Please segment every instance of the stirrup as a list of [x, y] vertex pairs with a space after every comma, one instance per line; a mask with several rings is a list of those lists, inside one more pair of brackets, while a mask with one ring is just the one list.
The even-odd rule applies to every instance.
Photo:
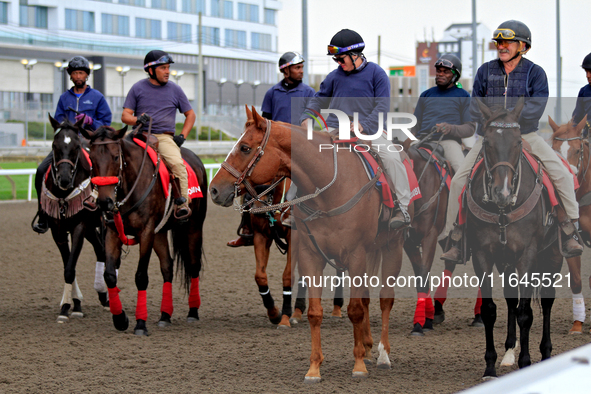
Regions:
[[[45, 234], [49, 229], [49, 224], [46, 217], [44, 217], [44, 214], [39, 211], [38, 211], [33, 219], [31, 223], [32, 230], [39, 234]], [[37, 224], [33, 224], [37, 218], [38, 218]]]
[[183, 220], [187, 219], [191, 216], [192, 212], [190, 208], [186, 202], [184, 203], [176, 206], [174, 212], [174, 217], [178, 220]]

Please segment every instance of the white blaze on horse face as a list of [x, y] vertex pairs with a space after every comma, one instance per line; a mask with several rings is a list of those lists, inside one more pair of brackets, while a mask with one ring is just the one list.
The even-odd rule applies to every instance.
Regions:
[[509, 180], [508, 176], [506, 176], [504, 182], [503, 188], [501, 192], [501, 193], [503, 197], [507, 197], [510, 195], [509, 184]]
[[503, 129], [497, 129], [496, 132], [500, 134], [504, 133], [503, 132]]
[[71, 141], [71, 138], [69, 136], [65, 136], [64, 141], [64, 142], [67, 146]]
[[560, 152], [563, 157], [563, 158], [568, 159], [568, 152], [570, 148], [568, 141], [563, 141], [560, 148]]
[[228, 154], [225, 160], [226, 162], [228, 159], [234, 152], [237, 148], [237, 147], [241, 141], [241, 140], [245, 134], [244, 132], [237, 141], [231, 150]]

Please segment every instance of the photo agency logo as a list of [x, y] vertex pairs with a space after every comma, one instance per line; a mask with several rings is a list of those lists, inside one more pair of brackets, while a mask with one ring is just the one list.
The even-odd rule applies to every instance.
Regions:
[[[335, 128], [329, 128], [323, 115], [333, 115], [338, 119], [339, 140], [348, 140], [352, 138], [351, 133], [351, 125], [353, 130], [354, 136], [363, 141], [373, 141], [383, 136], [389, 141], [392, 141], [394, 130], [400, 130], [409, 138], [414, 141], [418, 140], [409, 130], [417, 124], [417, 119], [413, 114], [400, 112], [378, 113], [378, 131], [374, 134], [368, 134], [362, 133], [359, 129], [359, 112], [354, 112], [352, 118], [344, 112], [336, 109], [321, 109], [320, 113], [311, 109], [307, 109], [306, 113], [311, 116], [321, 129], [331, 131]], [[399, 152], [403, 150], [402, 144], [374, 144], [371, 145], [376, 150], [384, 149], [394, 152]], [[307, 139], [311, 140], [313, 137], [314, 122], [307, 122]], [[358, 151], [369, 149], [368, 145], [357, 143], [352, 149]], [[334, 145], [330, 144], [319, 144], [319, 150], [328, 149], [334, 149]], [[398, 122], [405, 119], [410, 120], [409, 122], [399, 123]], [[382, 128], [385, 122], [387, 129]], [[351, 150], [351, 146], [345, 148]]]

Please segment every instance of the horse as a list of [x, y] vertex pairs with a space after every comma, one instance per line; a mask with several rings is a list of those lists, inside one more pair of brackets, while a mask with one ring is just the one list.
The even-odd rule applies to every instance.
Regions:
[[[549, 231], [556, 231], [556, 220], [544, 221], [550, 208], [542, 192], [542, 166], [535, 170], [523, 151], [521, 134], [518, 122], [525, 100], [520, 98], [512, 112], [502, 108], [492, 111], [482, 101], [476, 100], [484, 119], [484, 135], [481, 164], [467, 183], [464, 198], [467, 208], [465, 212], [467, 229], [465, 238], [472, 257], [475, 274], [479, 279], [482, 296], [482, 318], [485, 328], [486, 348], [485, 357], [486, 367], [482, 378], [486, 380], [497, 377], [495, 365], [497, 354], [495, 349], [493, 332], [497, 314], [492, 295], [493, 283], [497, 286], [502, 283], [508, 310], [508, 321], [505, 347], [506, 353], [500, 365], [511, 365], [515, 362], [516, 320], [520, 329], [520, 351], [517, 364], [521, 368], [531, 365], [529, 349], [529, 334], [533, 319], [531, 300], [535, 289], [540, 298], [543, 314], [543, 333], [539, 348], [543, 359], [550, 358], [552, 347], [550, 332], [550, 315], [555, 296], [555, 288], [546, 281], [560, 271], [563, 258], [559, 250], [558, 242], [554, 241], [545, 248], [548, 241], [544, 238]], [[493, 269], [496, 265], [500, 278], [493, 282]], [[552, 222], [553, 226], [550, 230], [544, 225]]]
[[[552, 141], [552, 148], [560, 154], [570, 165], [576, 175], [580, 186], [576, 193], [577, 200], [579, 204], [579, 222], [582, 238], [587, 246], [591, 248], [591, 181], [589, 145], [589, 140], [581, 134], [587, 122], [587, 115], [576, 126], [571, 120], [566, 124], [559, 126], [549, 116], [549, 124], [553, 130]], [[571, 290], [573, 294], [573, 325], [569, 331], [570, 334], [581, 334], [585, 316], [585, 303], [582, 295], [581, 256], [566, 259], [569, 266]]]
[[[203, 225], [206, 214], [207, 203], [205, 198], [194, 198], [191, 202], [192, 215], [184, 222], [170, 217], [173, 207], [170, 203], [171, 193], [166, 197], [163, 192], [163, 185], [168, 183], [170, 179], [159, 176], [159, 167], [163, 164], [159, 155], [155, 164], [147, 157], [149, 147], [147, 143], [142, 147], [132, 139], [139, 133], [131, 133], [124, 139], [127, 126], [119, 130], [104, 126], [94, 132], [83, 130], [82, 134], [90, 140], [90, 156], [93, 163], [93, 182], [98, 188], [98, 203], [107, 223], [105, 239], [106, 257], [105, 281], [108, 287], [113, 324], [118, 331], [125, 331], [129, 325], [129, 320], [121, 304], [115, 271], [120, 263], [122, 245], [132, 245], [139, 242], [140, 256], [135, 278], [138, 291], [134, 334], [141, 336], [149, 334], [146, 324], [147, 317], [146, 294], [148, 283], [148, 265], [153, 248], [159, 258], [163, 281], [161, 311], [158, 327], [167, 327], [171, 325], [171, 316], [173, 312], [172, 287], [174, 261], [183, 272], [183, 283], [188, 295], [189, 310], [186, 322], [192, 323], [199, 320], [198, 310], [201, 303], [199, 288], [199, 276], [202, 264]], [[202, 161], [189, 150], [181, 148], [182, 156], [194, 171], [201, 188], [208, 186], [206, 173]], [[173, 256], [169, 255], [168, 230], [172, 230]], [[126, 235], [134, 235], [130, 240]]]
[[[61, 124], [49, 114], [49, 121], [54, 130], [54, 139], [52, 144], [53, 160], [42, 186], [40, 201], [42, 209], [46, 212], [53, 239], [61, 255], [64, 267], [64, 288], [57, 323], [69, 322], [69, 312], [72, 307], [71, 317], [83, 317], [81, 302], [83, 298], [76, 279], [76, 266], [85, 238], [92, 244], [97, 260], [97, 269], [95, 277], [95, 285], [101, 306], [109, 307], [106, 286], [102, 278], [105, 259], [105, 252], [103, 242], [97, 229], [102, 227], [100, 214], [85, 208], [83, 202], [92, 195], [92, 186], [90, 181], [91, 169], [78, 133], [82, 126], [82, 121], [72, 124], [66, 118]], [[68, 233], [71, 239], [71, 248], [68, 242]]]
[[[324, 359], [321, 347], [320, 327], [323, 317], [323, 309], [321, 305], [322, 287], [317, 284], [327, 263], [341, 270], [347, 270], [352, 281], [374, 272], [381, 262], [383, 284], [390, 277], [397, 277], [402, 263], [403, 231], [387, 231], [387, 221], [380, 221], [381, 193], [374, 187], [377, 177], [368, 183], [366, 171], [356, 154], [345, 149], [336, 149], [328, 133], [315, 131], [309, 141], [303, 128], [264, 119], [256, 111], [246, 109], [247, 119], [243, 133], [210, 184], [210, 193], [213, 203], [227, 207], [232, 205], [234, 198], [257, 185], [268, 183], [279, 175], [289, 177], [297, 185], [299, 197], [292, 201], [295, 221], [300, 234], [297, 244], [298, 268], [301, 275], [308, 279], [309, 303], [308, 319], [311, 330], [312, 348], [309, 368], [304, 382], [315, 383], [321, 380], [320, 367]], [[369, 376], [364, 360], [370, 358], [373, 341], [369, 327], [369, 290], [366, 284], [352, 286], [347, 313], [353, 325], [355, 362], [352, 375], [355, 379]], [[384, 285], [380, 290], [380, 305], [382, 313], [382, 326], [377, 368], [390, 368], [388, 331], [390, 314], [394, 299], [394, 287]], [[379, 223], [385, 231], [378, 232]], [[409, 209], [412, 214], [412, 203]]]

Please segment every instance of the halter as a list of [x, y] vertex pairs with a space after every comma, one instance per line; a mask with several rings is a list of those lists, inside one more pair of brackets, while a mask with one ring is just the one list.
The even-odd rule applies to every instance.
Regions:
[[[61, 159], [56, 164], [55, 153], [52, 159], [53, 163], [51, 172], [54, 183], [56, 185], [63, 190], [68, 190], [74, 188], [74, 181], [77, 170], [77, 165], [79, 160], [80, 154], [80, 150], [83, 147], [80, 147], [77, 153], [76, 159], [75, 163], [67, 159]], [[63, 163], [67, 163], [72, 167], [70, 171], [71, 182], [65, 189], [56, 181], [57, 171], [57, 167]], [[63, 128], [59, 127], [54, 134], [54, 136], [58, 134]]]
[[[554, 137], [554, 140], [561, 141], [567, 141], [580, 140], [581, 142], [581, 147], [578, 160], [577, 167], [577, 175], [581, 173], [580, 172], [583, 162], [584, 158], [584, 143], [586, 139], [586, 138], [581, 135], [582, 136], [567, 138], [562, 138]], [[586, 167], [581, 179], [584, 181], [585, 180], [585, 176], [588, 170], [589, 170], [589, 166], [591, 162], [591, 160], [588, 160], [587, 167]]]

